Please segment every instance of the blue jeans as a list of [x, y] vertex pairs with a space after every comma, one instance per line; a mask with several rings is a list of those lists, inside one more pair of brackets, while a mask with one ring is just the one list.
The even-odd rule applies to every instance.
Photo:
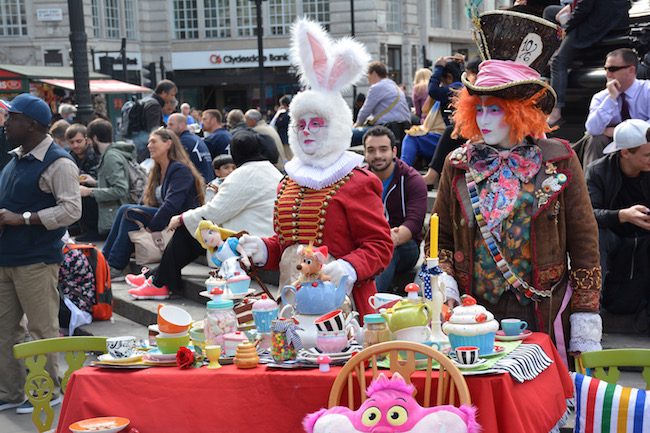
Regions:
[[393, 252], [393, 256], [391, 261], [387, 267], [375, 280], [377, 291], [385, 293], [390, 292], [393, 279], [396, 273], [402, 273], [411, 270], [417, 263], [420, 253], [420, 249], [418, 244], [413, 240], [410, 241], [395, 248]]
[[403, 140], [402, 147], [401, 160], [411, 166], [415, 163], [418, 156], [420, 156], [427, 161], [431, 161], [441, 135], [437, 133], [428, 133], [422, 136], [414, 136], [406, 135]]
[[[134, 250], [134, 246], [128, 235], [128, 231], [134, 231], [139, 229], [138, 225], [126, 218], [126, 212], [130, 209], [140, 209], [152, 217], [157, 212], [157, 208], [131, 204], [125, 204], [120, 207], [117, 212], [111, 228], [102, 251], [108, 262], [110, 267], [121, 270], [127, 267], [131, 256]], [[136, 212], [129, 212], [128, 216], [143, 223], [146, 228], [151, 218], [148, 218]]]

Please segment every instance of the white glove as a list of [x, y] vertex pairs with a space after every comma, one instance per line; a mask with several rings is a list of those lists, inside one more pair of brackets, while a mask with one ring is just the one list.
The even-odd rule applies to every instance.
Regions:
[[243, 234], [239, 240], [239, 244], [245, 251], [247, 256], [251, 257], [253, 263], [257, 266], [264, 266], [268, 259], [268, 252], [265, 244], [260, 237]]
[[459, 292], [458, 285], [454, 278], [446, 273], [447, 272], [442, 272], [439, 278], [439, 282], [444, 288], [445, 297], [445, 301], [454, 300], [458, 304], [460, 304], [460, 297]]
[[570, 331], [569, 352], [586, 352], [602, 350], [601, 342], [602, 334], [602, 321], [599, 313], [579, 312], [570, 315], [570, 323], [571, 327]]
[[356, 271], [350, 263], [342, 259], [338, 259], [325, 265], [322, 271], [325, 275], [329, 276], [334, 284], [338, 287], [343, 276], [348, 276], [345, 285], [346, 292], [348, 295], [351, 293], [353, 286], [357, 279]]

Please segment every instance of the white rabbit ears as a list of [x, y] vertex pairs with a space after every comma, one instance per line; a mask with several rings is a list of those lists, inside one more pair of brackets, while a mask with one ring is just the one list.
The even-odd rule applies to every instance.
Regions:
[[300, 80], [303, 85], [310, 87], [314, 90], [328, 92], [339, 92], [344, 88], [357, 82], [366, 71], [370, 57], [364, 45], [347, 37], [333, 42], [325, 30], [317, 23], [302, 17], [292, 25], [292, 36], [291, 59], [293, 64], [299, 68]]

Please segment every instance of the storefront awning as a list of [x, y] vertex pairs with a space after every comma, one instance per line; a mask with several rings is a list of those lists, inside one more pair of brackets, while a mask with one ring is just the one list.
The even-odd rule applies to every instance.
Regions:
[[[108, 79], [101, 79], [97, 80], [89, 80], [91, 94], [130, 93], [128, 94], [139, 93], [147, 93], [152, 92], [152, 89], [116, 80]], [[74, 90], [74, 80], [66, 79], [39, 79], [38, 81], [58, 87], [70, 90]]]

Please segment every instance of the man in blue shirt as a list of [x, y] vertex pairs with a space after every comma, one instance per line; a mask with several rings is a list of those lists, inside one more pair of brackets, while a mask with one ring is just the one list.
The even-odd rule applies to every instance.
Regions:
[[168, 128], [178, 135], [181, 143], [187, 152], [191, 160], [197, 169], [202, 175], [206, 183], [210, 182], [214, 177], [214, 173], [212, 169], [212, 157], [204, 141], [199, 137], [187, 130], [187, 121], [184, 115], [179, 113], [173, 113], [168, 120]]
[[229, 147], [232, 140], [232, 135], [225, 128], [222, 123], [223, 118], [220, 112], [215, 109], [208, 109], [203, 112], [202, 120], [204, 136], [204, 140], [213, 159], [219, 154], [229, 154]]

